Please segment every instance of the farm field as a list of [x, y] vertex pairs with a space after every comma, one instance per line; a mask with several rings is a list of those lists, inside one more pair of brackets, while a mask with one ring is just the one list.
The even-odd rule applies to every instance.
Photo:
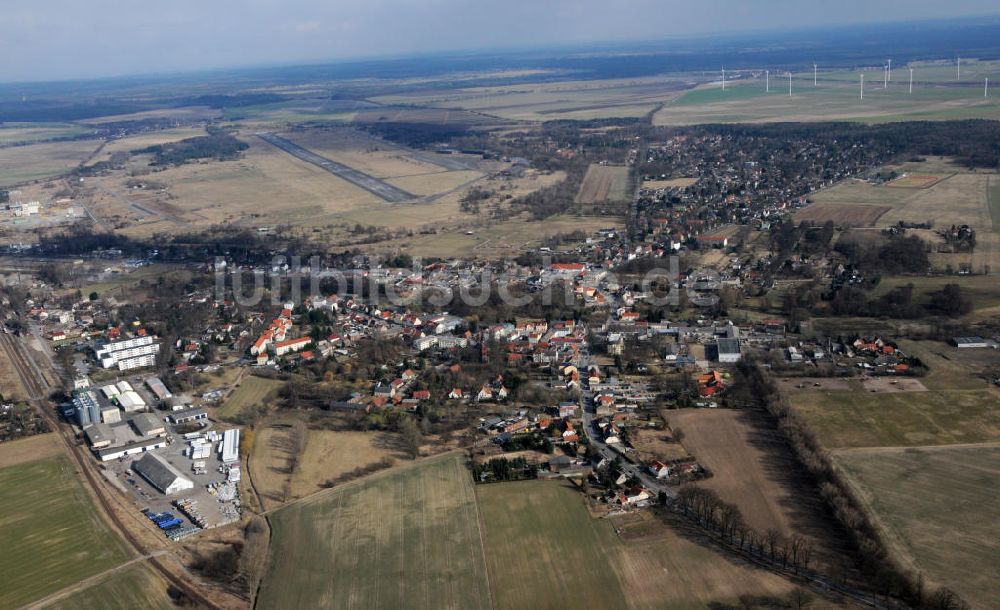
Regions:
[[266, 406], [266, 401], [283, 385], [282, 381], [250, 375], [243, 379], [237, 387], [225, 400], [221, 407], [216, 410], [216, 414], [223, 419], [229, 419], [237, 417], [247, 410], [255, 407]]
[[615, 228], [623, 226], [620, 218], [609, 216], [579, 216], [564, 214], [547, 218], [544, 222], [538, 222], [523, 215], [512, 219], [492, 224], [470, 224], [467, 229], [474, 234], [468, 235], [462, 226], [452, 230], [443, 230], [435, 234], [417, 235], [393, 244], [396, 248], [404, 248], [414, 256], [449, 256], [471, 258], [486, 258], [502, 256], [514, 256], [527, 249], [541, 245], [547, 237], [579, 231], [593, 232], [604, 228]]
[[345, 608], [405, 607], [489, 608], [491, 601], [471, 479], [460, 455], [450, 454], [379, 475], [319, 494], [273, 513], [269, 568], [262, 584], [259, 607], [322, 607]]
[[[735, 603], [741, 595], [766, 595], [781, 597], [792, 589], [791, 584], [772, 574], [734, 562], [674, 532], [651, 516], [646, 517], [635, 536], [628, 517], [607, 520], [591, 518], [579, 491], [564, 481], [526, 481], [476, 487], [485, 535], [488, 562], [497, 608], [566, 608], [568, 599], [575, 600], [571, 605], [588, 608], [621, 607], [640, 609], [685, 609]], [[816, 609], [829, 607], [817, 602]], [[624, 533], [616, 536], [616, 527]]]
[[59, 455], [61, 451], [61, 446], [56, 435], [52, 433], [46, 433], [0, 443], [0, 468], [4, 468], [35, 461]]
[[143, 564], [134, 564], [122, 570], [109, 574], [98, 582], [45, 606], [46, 609], [59, 610], [74, 610], [82, 608], [99, 608], [103, 610], [131, 610], [139, 608], [148, 609], [168, 610], [175, 607], [167, 594], [167, 585]]
[[44, 143], [16, 147], [0, 148], [0, 186], [11, 186], [22, 183], [61, 175], [74, 169], [99, 147], [100, 142], [94, 140], [77, 140], [73, 141]]
[[880, 217], [893, 208], [889, 206], [883, 206], [864, 204], [830, 203], [813, 203], [795, 213], [794, 217], [795, 223], [806, 221], [821, 224], [831, 220], [836, 226], [867, 227], [874, 226]]
[[[845, 216], [860, 215], [860, 210], [877, 208], [884, 211], [867, 223], [879, 227], [895, 226], [899, 221], [916, 222], [932, 221], [934, 230], [949, 226], [967, 224], [977, 231], [977, 246], [974, 253], [932, 254], [932, 264], [941, 268], [949, 264], [956, 269], [962, 264], [970, 264], [974, 273], [981, 273], [988, 268], [991, 274], [996, 274], [1000, 264], [1000, 226], [994, 223], [993, 187], [999, 178], [994, 172], [971, 172], [941, 157], [929, 157], [925, 163], [913, 162], [887, 167], [900, 173], [915, 174], [943, 178], [931, 185], [919, 188], [894, 187], [890, 185], [875, 185], [859, 180], [848, 180], [811, 195], [813, 203], [796, 214], [796, 220], [838, 219]], [[928, 232], [920, 237], [935, 241], [936, 235]], [[851, 211], [842, 213], [836, 206], [848, 207]]]
[[794, 391], [787, 392], [791, 403], [805, 418], [826, 448], [942, 445], [961, 443], [976, 443], [1000, 440], [1000, 398], [995, 390], [978, 381], [966, 377], [965, 385], [971, 389], [940, 390], [933, 387], [933, 383], [925, 380], [928, 392], [912, 392]]
[[1000, 510], [996, 502], [996, 482], [1000, 472], [1000, 445], [931, 448], [855, 450], [835, 452], [834, 458], [877, 520], [890, 547], [904, 563], [920, 571], [930, 583], [952, 587], [975, 608], [990, 608], [1000, 596], [1000, 582], [994, 577], [1000, 552], [1000, 542], [995, 525], [1000, 519]]
[[497, 608], [560, 608], [570, 599], [585, 600], [588, 607], [624, 607], [627, 599], [614, 569], [612, 553], [620, 545], [608, 522], [591, 518], [585, 507], [581, 493], [568, 483], [552, 481], [524, 481], [520, 482], [476, 486], [476, 495], [481, 512], [487, 560]]
[[680, 177], [677, 178], [653, 180], [649, 180], [641, 182], [640, 187], [644, 189], [680, 188], [686, 188], [695, 184], [698, 179], [691, 177]]
[[128, 152], [145, 148], [150, 146], [168, 143], [205, 135], [205, 130], [201, 128], [172, 128], [146, 133], [108, 141], [100, 153], [88, 162], [89, 165], [110, 159], [112, 154], [120, 152]]
[[630, 171], [627, 166], [600, 165], [591, 164], [587, 172], [576, 196], [576, 203], [583, 204], [597, 204], [609, 201], [621, 201], [627, 198], [629, 187], [629, 177]]
[[653, 119], [655, 125], [689, 125], [703, 123], [746, 123], [851, 120], [875, 123], [902, 121], [978, 118], [993, 119], [1000, 117], [1000, 106], [995, 99], [982, 98], [982, 80], [967, 87], [915, 86], [912, 94], [907, 93], [907, 84], [895, 80], [887, 90], [881, 88], [882, 70], [865, 72], [866, 87], [863, 101], [859, 97], [859, 72], [834, 72], [825, 74], [818, 87], [813, 87], [812, 72], [793, 75], [792, 96], [788, 96], [788, 82], [786, 74], [771, 77], [770, 93], [766, 92], [764, 77], [728, 83], [724, 92], [716, 81], [685, 93], [656, 112]]
[[584, 120], [611, 117], [643, 117], [662, 103], [678, 96], [689, 84], [685, 77], [669, 76], [583, 81], [565, 81], [545, 83], [520, 83], [513, 85], [482, 87], [471, 87], [381, 96], [371, 99], [384, 104], [412, 104], [433, 106], [439, 108], [462, 109], [487, 117], [524, 121], [542, 121], [562, 119]]
[[822, 501], [815, 493], [808, 493], [810, 482], [796, 479], [797, 464], [780, 437], [768, 427], [761, 415], [748, 411], [725, 409], [683, 409], [666, 412], [666, 417], [676, 435], [679, 431], [684, 448], [712, 473], [711, 478], [695, 484], [716, 491], [723, 500], [738, 505], [747, 524], [759, 531], [776, 530], [787, 539], [797, 534], [811, 541], [817, 561], [829, 570], [840, 570], [851, 563], [832, 540], [830, 529], [832, 525], [825, 515]]
[[91, 129], [70, 123], [11, 123], [7, 122], [0, 126], [0, 147], [12, 144], [37, 143], [55, 139], [81, 136], [92, 132]]
[[4, 551], [0, 556], [0, 607], [16, 607], [44, 597], [65, 587], [121, 564], [130, 559], [127, 547], [101, 520], [67, 459], [63, 457], [51, 457], [43, 459], [0, 468], [0, 503], [4, 508], [4, 517], [0, 524], [0, 537], [4, 542]]

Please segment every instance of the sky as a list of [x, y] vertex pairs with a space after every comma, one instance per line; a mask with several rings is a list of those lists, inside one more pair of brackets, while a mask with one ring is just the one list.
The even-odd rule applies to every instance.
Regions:
[[346, 0], [1, 0], [0, 5], [0, 82], [71, 79], [300, 62], [334, 61], [366, 57], [603, 41], [645, 40], [713, 33], [965, 16], [1000, 13], [996, 0], [752, 0]]

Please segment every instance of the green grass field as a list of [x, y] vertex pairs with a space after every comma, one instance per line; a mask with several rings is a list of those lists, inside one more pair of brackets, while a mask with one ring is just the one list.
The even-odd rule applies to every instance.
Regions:
[[61, 456], [0, 469], [0, 505], [4, 509], [0, 521], [0, 535], [3, 551], [0, 555], [0, 608], [16, 607], [40, 598], [127, 561], [130, 556], [125, 543], [109, 530], [97, 514], [68, 460]]
[[273, 530], [268, 573], [263, 582], [258, 606], [262, 608], [369, 608], [384, 607], [489, 608], [491, 604], [471, 478], [460, 455], [450, 454], [324, 493], [274, 512], [271, 518]]
[[898, 556], [923, 573], [929, 582], [954, 588], [975, 608], [990, 608], [1000, 597], [1000, 581], [996, 577], [997, 559], [1000, 555], [1000, 540], [995, 531], [1000, 518], [996, 482], [1000, 474], [1000, 446], [983, 447], [856, 451], [835, 454], [835, 461], [841, 467], [879, 521], [885, 537]]
[[283, 385], [283, 381], [263, 378], [250, 375], [246, 377], [240, 384], [227, 398], [221, 407], [217, 410], [216, 414], [223, 419], [236, 417], [249, 407], [262, 404]]
[[54, 610], [100, 609], [105, 610], [131, 610], [135, 609], [168, 610], [175, 607], [166, 593], [166, 585], [162, 582], [144, 564], [134, 564], [120, 571], [108, 575], [99, 582], [59, 600], [45, 607]]
[[486, 552], [497, 608], [559, 608], [563, 607], [618, 608], [625, 607], [626, 601], [620, 582], [610, 560], [619, 544], [608, 521], [591, 519], [584, 506], [581, 494], [565, 482], [528, 481], [476, 487], [485, 532]]

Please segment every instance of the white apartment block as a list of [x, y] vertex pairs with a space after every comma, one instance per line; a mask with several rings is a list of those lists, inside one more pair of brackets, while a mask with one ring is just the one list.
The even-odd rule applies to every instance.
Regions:
[[106, 369], [115, 367], [122, 371], [145, 367], [154, 366], [160, 346], [151, 335], [107, 343], [95, 349], [96, 357]]

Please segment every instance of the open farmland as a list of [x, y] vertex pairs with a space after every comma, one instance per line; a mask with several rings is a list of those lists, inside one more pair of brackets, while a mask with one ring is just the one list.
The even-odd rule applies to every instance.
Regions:
[[[977, 232], [977, 245], [974, 253], [932, 254], [932, 264], [942, 268], [948, 264], [957, 269], [962, 264], [970, 264], [974, 272], [981, 273], [988, 268], [992, 274], [1000, 272], [1000, 226], [994, 224], [993, 208], [991, 204], [991, 187], [999, 178], [995, 173], [969, 170], [940, 157], [929, 157], [926, 162], [910, 162], [885, 168], [902, 173], [942, 178], [927, 186], [908, 188], [872, 184], [861, 180], [847, 180], [809, 196], [815, 202], [796, 214], [796, 220], [809, 220], [850, 218], [856, 215], [860, 222], [862, 210], [870, 210], [868, 226], [887, 227], [901, 222], [932, 222], [934, 230], [956, 225], [967, 224]], [[926, 239], [934, 241], [935, 235], [921, 235]], [[847, 207], [848, 211], [839, 211], [838, 206]], [[875, 209], [882, 211], [874, 217]]]
[[714, 409], [683, 409], [666, 413], [673, 432], [681, 434], [682, 443], [689, 453], [711, 472], [713, 476], [695, 485], [714, 490], [723, 500], [737, 505], [748, 525], [762, 532], [771, 529], [777, 530], [782, 537], [802, 536], [812, 543], [817, 561], [827, 569], [841, 570], [851, 562], [837, 544], [834, 526], [826, 516], [821, 499], [814, 493], [780, 435], [770, 428], [760, 413], [744, 410]]
[[223, 419], [237, 417], [246, 411], [261, 407], [267, 407], [266, 401], [283, 385], [283, 381], [264, 378], [251, 375], [246, 377], [226, 399], [223, 404], [215, 413]]
[[89, 157], [98, 147], [100, 143], [95, 140], [75, 140], [71, 141], [45, 143], [14, 147], [0, 148], [0, 186], [11, 186], [29, 181], [53, 177], [68, 173]]
[[829, 449], [857, 447], [897, 447], [989, 442], [1000, 440], [1000, 391], [975, 375], [996, 356], [992, 350], [973, 350], [968, 354], [943, 342], [899, 340], [902, 352], [919, 357], [929, 371], [911, 391], [889, 392], [853, 381], [843, 386], [814, 388], [809, 383], [800, 388], [785, 384], [780, 387], [793, 406], [805, 417], [823, 445]]
[[168, 610], [176, 607], [167, 595], [167, 585], [143, 564], [133, 564], [119, 571], [113, 572], [98, 579], [96, 583], [81, 589], [44, 606], [48, 610], [73, 610], [91, 608], [105, 610], [133, 610], [137, 608], [159, 610]]
[[588, 607], [624, 607], [627, 601], [609, 555], [619, 546], [615, 534], [607, 522], [591, 518], [584, 506], [582, 494], [567, 482], [543, 481], [519, 482], [477, 486], [476, 493], [482, 517], [488, 566], [498, 608], [559, 608], [572, 599], [585, 600]]
[[1000, 597], [1000, 581], [996, 577], [997, 559], [1000, 555], [1000, 540], [995, 527], [1000, 520], [1000, 509], [996, 501], [996, 482], [1000, 474], [1000, 445], [994, 445], [905, 449], [849, 450], [835, 453], [834, 458], [877, 521], [884, 537], [895, 554], [903, 563], [920, 571], [930, 584], [947, 586], [954, 589], [976, 608], [992, 608]]
[[818, 87], [813, 86], [812, 70], [807, 73], [793, 74], [792, 95], [788, 95], [788, 76], [771, 74], [770, 93], [766, 91], [764, 77], [743, 79], [728, 83], [724, 92], [718, 82], [702, 85], [667, 104], [653, 116], [654, 125], [689, 125], [707, 123], [750, 123], [848, 120], [875, 123], [903, 121], [962, 119], [971, 118], [1000, 118], [1000, 103], [982, 97], [982, 79], [965, 87], [916, 84], [912, 94], [907, 93], [907, 83], [894, 81], [888, 89], [871, 86], [872, 81], [883, 79], [881, 69], [865, 73], [866, 87], [863, 101], [859, 96], [859, 73], [855, 71], [840, 71], [821, 74]]
[[175, 142], [190, 138], [207, 135], [203, 128], [174, 128], [149, 132], [108, 141], [98, 154], [88, 161], [88, 165], [107, 160], [115, 153], [128, 152], [139, 150], [152, 146]]
[[70, 123], [3, 123], [0, 127], [0, 147], [14, 144], [37, 143], [51, 140], [76, 137], [92, 133], [91, 129]]
[[609, 201], [621, 201], [626, 199], [628, 194], [630, 169], [626, 166], [603, 165], [593, 164], [589, 167], [575, 199], [578, 204], [597, 204]]
[[[658, 76], [637, 78], [529, 83], [482, 87], [461, 87], [443, 90], [439, 89], [381, 96], [371, 99], [386, 104], [416, 104], [436, 107], [428, 110], [462, 109], [483, 117], [488, 121], [491, 117], [522, 121], [545, 121], [565, 119], [585, 120], [609, 117], [643, 117], [663, 103], [676, 97], [689, 86], [688, 79], [681, 76]], [[379, 110], [371, 110], [370, 114], [378, 114]]]
[[863, 204], [829, 203], [813, 203], [795, 213], [794, 218], [795, 222], [805, 221], [820, 224], [831, 221], [837, 226], [867, 227], [874, 226], [878, 219], [892, 208], [888, 206], [883, 206]]
[[0, 525], [0, 536], [5, 550], [0, 555], [0, 608], [16, 607], [40, 598], [125, 562], [129, 557], [126, 546], [101, 520], [67, 459], [63, 457], [52, 457], [0, 469], [0, 505], [5, 510]]
[[[683, 609], [735, 603], [741, 595], [766, 595], [781, 597], [791, 590], [793, 585], [774, 575], [734, 562], [661, 524], [654, 516], [640, 516], [639, 534], [633, 534], [629, 516], [607, 520], [591, 518], [578, 489], [563, 481], [526, 481], [476, 487], [484, 530], [488, 564], [497, 608], [557, 608], [571, 606], [594, 608], [610, 607]], [[624, 532], [620, 538], [614, 529]], [[816, 608], [829, 607], [819, 603]]]
[[273, 513], [269, 569], [260, 591], [260, 608], [293, 607], [370, 608], [387, 607], [489, 608], [491, 601], [471, 479], [461, 456], [451, 453], [324, 492]]

